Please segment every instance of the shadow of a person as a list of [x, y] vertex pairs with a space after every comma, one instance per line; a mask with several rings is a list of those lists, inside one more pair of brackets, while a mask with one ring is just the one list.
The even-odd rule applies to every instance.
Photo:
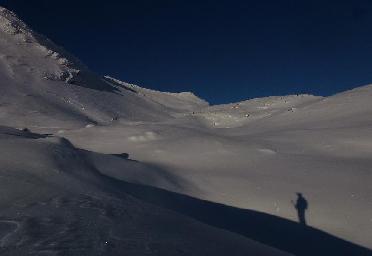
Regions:
[[302, 193], [297, 193], [297, 198], [296, 203], [293, 203], [293, 200], [292, 202], [294, 206], [297, 211], [299, 223], [303, 225], [306, 225], [306, 222], [305, 213], [308, 208], [308, 203], [304, 196], [303, 197]]

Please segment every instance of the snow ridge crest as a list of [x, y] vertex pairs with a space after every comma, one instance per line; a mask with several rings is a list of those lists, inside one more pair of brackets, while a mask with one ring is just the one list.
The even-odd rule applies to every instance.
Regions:
[[1, 30], [6, 33], [9, 34], [13, 35], [20, 34], [24, 35], [24, 40], [30, 39], [34, 39], [32, 31], [25, 23], [18, 18], [16, 14], [9, 10], [5, 8], [0, 6], [0, 30]]
[[54, 59], [61, 69], [60, 72], [45, 72], [42, 76], [46, 79], [64, 81], [68, 83], [83, 70], [87, 70], [87, 67], [83, 64], [75, 57], [70, 54], [61, 47], [58, 46], [50, 40], [34, 31], [13, 12], [1, 6], [0, 7], [0, 33], [4, 33], [11, 36], [11, 40], [15, 40], [18, 45], [27, 45], [27, 47], [32, 47], [38, 51], [43, 57]]

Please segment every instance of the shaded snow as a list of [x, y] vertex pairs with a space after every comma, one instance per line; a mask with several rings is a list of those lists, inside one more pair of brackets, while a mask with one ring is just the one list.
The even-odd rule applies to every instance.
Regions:
[[[124, 252], [129, 255], [285, 255], [271, 246], [299, 255], [319, 254], [327, 249], [370, 254], [365, 250], [342, 239], [371, 249], [372, 219], [371, 159], [372, 151], [372, 86], [368, 85], [328, 97], [305, 95], [275, 96], [222, 105], [212, 106], [191, 93], [164, 93], [129, 84], [110, 77], [98, 77], [75, 58], [42, 36], [32, 31], [10, 11], [0, 7], [0, 146], [2, 150], [0, 157], [0, 255], [117, 255]], [[311, 227], [303, 227], [296, 224], [297, 216], [291, 200], [295, 200], [295, 192], [302, 192], [308, 201], [307, 221]], [[299, 239], [297, 245], [291, 243], [289, 239]], [[325, 242], [310, 243], [323, 237]], [[300, 249], [304, 242], [310, 248]], [[216, 218], [211, 218], [217, 209]], [[276, 237], [270, 236], [270, 229]]]

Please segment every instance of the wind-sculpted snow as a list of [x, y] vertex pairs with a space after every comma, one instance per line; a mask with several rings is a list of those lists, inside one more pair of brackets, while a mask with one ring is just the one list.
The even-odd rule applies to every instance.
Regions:
[[[0, 146], [2, 150], [0, 157], [0, 206], [0, 255], [122, 255], [191, 255], [246, 255], [252, 253], [256, 255], [288, 255], [279, 251], [260, 244], [233, 233], [212, 227], [180, 214], [134, 198], [125, 191], [126, 183], [100, 173], [91, 160], [96, 158], [96, 163], [106, 161], [112, 157], [79, 150], [65, 139], [31, 133], [0, 126]], [[133, 167], [136, 163], [126, 159], [116, 159], [116, 166], [125, 169]], [[142, 174], [146, 175], [145, 168]]]
[[[156, 186], [181, 193], [246, 209], [252, 209], [297, 221], [297, 211], [292, 203], [297, 192], [302, 192], [310, 204], [306, 214], [308, 225], [369, 248], [372, 247], [369, 237], [372, 232], [371, 209], [372, 190], [370, 185], [371, 175], [372, 135], [370, 127], [372, 123], [371, 86], [366, 86], [326, 98], [310, 96], [273, 97], [251, 100], [245, 102], [204, 108], [166, 122], [150, 123], [129, 123], [106, 127], [96, 127], [77, 131], [69, 131], [64, 134], [81, 147], [105, 153], [113, 153], [128, 152], [134, 159], [164, 167], [175, 176], [185, 179], [190, 186], [185, 186], [180, 189], [163, 183]], [[214, 114], [219, 117], [219, 125], [212, 125], [216, 120]], [[112, 143], [119, 138], [121, 143]], [[156, 184], [147, 181], [146, 185]], [[244, 116], [248, 111], [249, 117]]]
[[372, 188], [370, 184], [372, 172], [372, 86], [368, 85], [328, 97], [305, 95], [275, 96], [213, 106], [191, 93], [164, 93], [129, 84], [110, 77], [99, 77], [65, 51], [31, 29], [8, 10], [0, 7], [0, 175], [0, 255], [160, 255], [287, 255], [277, 249], [298, 255], [370, 255], [372, 227]]

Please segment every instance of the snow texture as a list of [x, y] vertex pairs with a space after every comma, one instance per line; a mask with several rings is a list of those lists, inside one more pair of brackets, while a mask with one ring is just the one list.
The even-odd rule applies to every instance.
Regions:
[[[12, 12], [0, 6], [0, 255], [291, 255], [371, 255], [372, 213], [372, 84], [328, 97], [305, 95], [278, 96], [254, 99], [236, 103], [213, 106], [189, 92], [175, 93], [154, 91], [120, 81], [108, 76], [100, 78], [77, 59], [43, 36], [34, 32]], [[309, 205], [305, 213], [307, 226], [298, 223], [297, 211], [294, 206], [297, 193], [302, 193]]]

